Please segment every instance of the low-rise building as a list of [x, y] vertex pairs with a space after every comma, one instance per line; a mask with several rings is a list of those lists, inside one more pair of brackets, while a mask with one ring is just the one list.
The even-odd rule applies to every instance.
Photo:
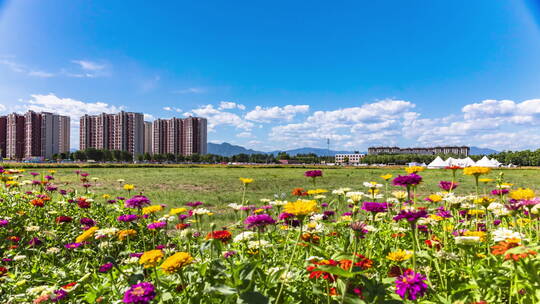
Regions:
[[335, 157], [335, 162], [338, 163], [360, 163], [361, 159], [366, 156], [364, 155], [366, 154], [358, 153], [354, 153], [352, 154], [336, 154]]

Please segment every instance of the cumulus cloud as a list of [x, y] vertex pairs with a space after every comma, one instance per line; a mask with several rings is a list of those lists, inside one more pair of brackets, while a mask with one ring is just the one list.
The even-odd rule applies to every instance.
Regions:
[[180, 113], [182, 112], [182, 109], [173, 107], [166, 106], [166, 107], [161, 108], [166, 111], [174, 111]]
[[206, 92], [204, 88], [195, 87], [191, 87], [191, 88], [180, 89], [178, 90], [174, 90], [173, 93], [178, 94], [198, 94]]
[[221, 101], [219, 107], [219, 109], [223, 110], [224, 109], [234, 109], [236, 108], [241, 110], [245, 110], [246, 108], [244, 105], [233, 102], [227, 101]]
[[245, 117], [248, 120], [259, 122], [268, 122], [281, 120], [288, 121], [292, 120], [296, 115], [301, 113], [305, 113], [309, 111], [309, 105], [287, 105], [283, 107], [273, 106], [275, 107], [266, 107], [256, 106], [255, 109], [247, 113]]
[[464, 106], [462, 110], [465, 120], [481, 118], [503, 118], [513, 123], [520, 124], [527, 124], [538, 123], [540, 119], [537, 114], [540, 114], [540, 99], [534, 99], [526, 100], [520, 103], [517, 103], [511, 100], [494, 100], [488, 99], [479, 103], [475, 103]]
[[208, 105], [204, 106], [190, 111], [192, 112], [184, 113], [189, 115], [194, 114], [198, 116], [207, 118], [208, 122], [208, 131], [215, 131], [215, 127], [221, 125], [226, 125], [231, 126], [248, 131], [253, 128], [254, 124], [243, 119], [238, 115], [233, 113], [220, 110], [216, 108], [212, 105]]

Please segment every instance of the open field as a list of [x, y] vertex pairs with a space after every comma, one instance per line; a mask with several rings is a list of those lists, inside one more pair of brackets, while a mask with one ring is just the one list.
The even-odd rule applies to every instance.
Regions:
[[[135, 192], [142, 192], [155, 203], [166, 204], [171, 207], [179, 206], [191, 201], [201, 201], [216, 213], [217, 218], [230, 215], [232, 211], [226, 205], [230, 203], [241, 203], [243, 187], [238, 178], [243, 177], [253, 178], [254, 182], [249, 185], [246, 197], [251, 204], [260, 205], [260, 198], [272, 199], [276, 196], [291, 198], [290, 192], [294, 188], [314, 189], [310, 179], [303, 176], [306, 168], [225, 167], [221, 166], [207, 167], [160, 167], [138, 168], [56, 168], [55, 183], [62, 188], [64, 184], [80, 191], [84, 191], [74, 170], [90, 173], [89, 178], [99, 178], [91, 182], [91, 191], [100, 194], [109, 194], [113, 196], [127, 196], [127, 192], [121, 188], [123, 184], [116, 181], [120, 179], [136, 186]], [[380, 176], [388, 173], [394, 176], [406, 174], [401, 166], [394, 168], [323, 168], [323, 177], [317, 180], [317, 188], [331, 190], [343, 187], [348, 187], [360, 191], [366, 190], [362, 183], [368, 181], [383, 182]], [[540, 190], [540, 169], [499, 169], [492, 172], [485, 177], [496, 178], [500, 171], [504, 173], [506, 180], [522, 187], [528, 187], [535, 190]], [[421, 196], [440, 191], [438, 187], [439, 180], [451, 180], [451, 172], [447, 170], [427, 170], [421, 173], [425, 181], [418, 187], [417, 194]], [[472, 177], [463, 175], [460, 170], [457, 174], [457, 181], [461, 184], [456, 191], [463, 194], [473, 192], [474, 186]], [[26, 169], [30, 172], [46, 172], [51, 169]], [[481, 187], [490, 190], [495, 186], [491, 183]]]

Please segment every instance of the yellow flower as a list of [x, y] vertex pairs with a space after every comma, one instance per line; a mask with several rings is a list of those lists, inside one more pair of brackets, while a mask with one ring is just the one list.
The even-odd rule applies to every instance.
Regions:
[[253, 179], [251, 178], [239, 178], [240, 181], [245, 185], [249, 184], [253, 182]]
[[410, 174], [424, 171], [425, 169], [424, 167], [418, 166], [412, 166], [410, 167], [406, 167], [405, 170], [408, 174]]
[[108, 200], [106, 199], [110, 199], [111, 196], [108, 194], [104, 194], [103, 193], [102, 198]]
[[484, 215], [485, 213], [485, 211], [480, 209], [470, 209], [472, 210], [468, 210], [467, 214], [470, 215]]
[[478, 180], [481, 182], [487, 183], [489, 182], [493, 182], [494, 180], [495, 179], [487, 178], [482, 178]]
[[531, 220], [527, 218], [518, 218], [514, 224], [514, 222], [510, 222], [510, 225], [514, 227], [514, 226], [518, 225], [517, 226], [521, 227], [525, 226], [531, 222]]
[[49, 173], [54, 174], [56, 173], [56, 170], [48, 170]]
[[133, 190], [135, 187], [135, 185], [131, 184], [124, 184], [123, 187], [124, 190], [129, 191]]
[[480, 231], [465, 231], [464, 234], [464, 236], [472, 236], [479, 237], [481, 242], [485, 241], [486, 232]]
[[118, 233], [118, 238], [123, 241], [124, 240], [129, 237], [134, 236], [138, 233], [134, 230], [132, 229], [128, 229], [126, 230], [120, 230]]
[[479, 205], [486, 206], [487, 206], [495, 200], [494, 198], [485, 197], [482, 197], [474, 199], [474, 203]]
[[428, 218], [430, 218], [436, 221], [440, 221], [444, 219], [443, 217], [433, 214], [432, 214], [428, 216], [430, 217]]
[[348, 222], [352, 221], [352, 217], [347, 215], [348, 216], [342, 216], [341, 219], [343, 221]]
[[512, 199], [519, 200], [529, 200], [535, 197], [535, 195], [534, 191], [528, 188], [519, 188], [516, 190], [514, 190], [510, 192], [510, 196]]
[[392, 194], [395, 198], [400, 199], [406, 199], [407, 197], [407, 192], [403, 191], [393, 191]]
[[490, 168], [484, 167], [479, 167], [474, 166], [470, 167], [467, 167], [463, 169], [465, 171], [463, 171], [465, 175], [470, 175], [479, 176], [484, 174], [488, 174], [491, 170]]
[[327, 191], [329, 190], [321, 189], [312, 189], [314, 190], [309, 190], [307, 191], [308, 195], [315, 195], [325, 193], [329, 192]]
[[79, 243], [81, 243], [92, 237], [97, 230], [100, 229], [96, 226], [94, 226], [85, 231], [80, 235], [76, 238], [76, 242]]
[[6, 186], [17, 187], [20, 185], [19, 182], [11, 180], [6, 182]]
[[400, 249], [399, 250], [392, 252], [388, 253], [387, 257], [386, 258], [392, 261], [401, 262], [410, 259], [412, 256], [412, 252]]
[[265, 210], [263, 209], [257, 209], [253, 211], [255, 214], [263, 213]]
[[434, 203], [442, 201], [442, 197], [440, 195], [436, 194], [431, 194], [433, 195], [429, 195], [428, 198], [431, 202], [436, 202]]
[[185, 212], [188, 210], [185, 208], [174, 208], [170, 210], [169, 214], [172, 215], [174, 215]]
[[162, 263], [160, 267], [162, 271], [168, 274], [170, 274], [174, 273], [178, 271], [183, 267], [192, 263], [193, 259], [193, 258], [189, 253], [185, 252], [179, 252], [169, 257]]
[[144, 268], [149, 268], [157, 266], [157, 265], [161, 260], [164, 256], [163, 252], [160, 250], [151, 250], [143, 253], [139, 260], [139, 264], [144, 265]]
[[388, 181], [391, 177], [392, 179], [392, 174], [387, 174], [379, 176], [386, 181]]
[[309, 215], [318, 211], [319, 209], [317, 205], [317, 202], [313, 200], [299, 200], [295, 202], [289, 202], [285, 205], [283, 210], [284, 212], [293, 214], [297, 216], [304, 216]]
[[484, 254], [482, 253], [478, 253], [475, 255], [479, 258], [483, 258], [481, 259], [488, 257]]
[[162, 210], [163, 210], [163, 206], [159, 205], [151, 205], [153, 206], [149, 206], [142, 209], [142, 213], [145, 214], [149, 214], [158, 212]]
[[452, 232], [454, 228], [454, 225], [450, 224], [448, 224], [444, 226], [443, 229], [447, 232]]

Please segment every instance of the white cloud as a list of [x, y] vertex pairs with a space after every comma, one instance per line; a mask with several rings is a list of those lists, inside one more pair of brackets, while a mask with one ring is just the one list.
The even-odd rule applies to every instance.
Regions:
[[167, 107], [163, 107], [163, 110], [168, 111], [172, 111], [173, 109], [171, 107], [165, 106]]
[[72, 63], [74, 63], [80, 66], [81, 69], [88, 71], [97, 71], [102, 70], [106, 68], [106, 65], [104, 64], [100, 64], [96, 62], [85, 60], [72, 60]]
[[481, 118], [503, 118], [515, 124], [531, 124], [540, 122], [540, 117], [536, 117], [540, 112], [540, 99], [534, 99], [526, 100], [520, 103], [517, 103], [511, 100], [494, 100], [488, 99], [478, 103], [469, 104], [462, 108], [465, 120]]
[[244, 105], [233, 102], [227, 101], [221, 101], [219, 107], [220, 110], [227, 109], [233, 109], [237, 108], [241, 110], [245, 110], [246, 108]]
[[173, 91], [173, 93], [178, 94], [197, 94], [204, 93], [206, 90], [203, 88], [196, 87], [193, 87], [189, 88], [181, 89]]
[[8, 67], [11, 71], [28, 75], [28, 76], [44, 78], [48, 78], [56, 76], [54, 73], [47, 72], [39, 70], [34, 70], [22, 64], [20, 64], [12, 60], [8, 59], [0, 59], [0, 65], [4, 65]]
[[247, 138], [252, 137], [252, 136], [251, 132], [243, 132], [239, 133], [235, 136], [242, 138]]
[[264, 108], [260, 106], [256, 106], [255, 109], [247, 113], [245, 117], [248, 120], [259, 122], [268, 122], [281, 120], [285, 121], [289, 121], [293, 119], [297, 114], [301, 113], [305, 113], [309, 111], [309, 105], [287, 105], [283, 107], [276, 106]]
[[207, 118], [208, 122], [208, 131], [215, 131], [215, 127], [221, 125], [227, 125], [231, 126], [248, 131], [252, 129], [254, 125], [250, 122], [246, 121], [236, 114], [229, 112], [222, 111], [216, 108], [212, 105], [208, 105], [195, 109], [190, 112], [183, 114], [190, 117], [192, 113], [198, 116]]
[[5, 105], [1, 104], [0, 105], [0, 112], [3, 112], [7, 110], [7, 107]]
[[149, 114], [146, 114], [145, 112], [144, 116], [144, 120], [147, 121], [151, 121], [155, 120], [155, 117], [153, 115]]
[[166, 111], [174, 111], [180, 113], [182, 112], [182, 109], [168, 106], [161, 108]]

